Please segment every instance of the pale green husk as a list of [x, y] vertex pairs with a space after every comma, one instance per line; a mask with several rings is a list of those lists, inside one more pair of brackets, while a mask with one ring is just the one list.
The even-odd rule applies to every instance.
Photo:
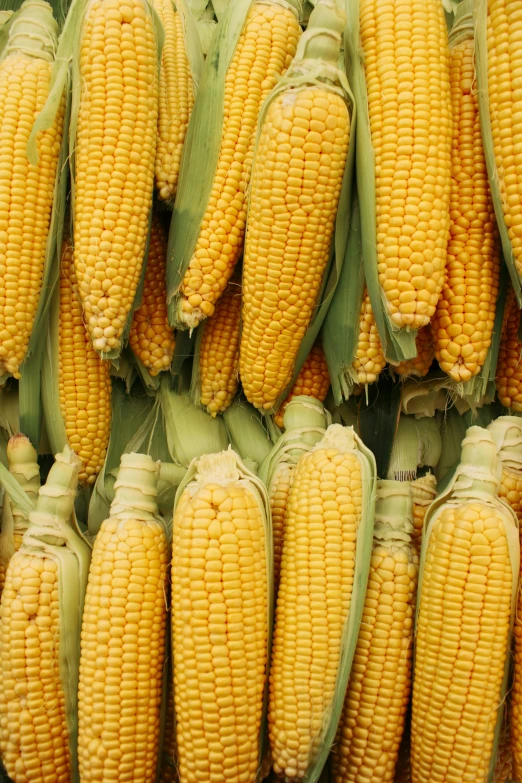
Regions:
[[356, 170], [360, 202], [362, 249], [366, 282], [377, 327], [386, 359], [396, 364], [402, 361], [416, 356], [415, 332], [396, 328], [388, 314], [384, 295], [378, 280], [378, 269], [376, 227], [377, 223], [376, 212], [375, 157], [370, 131], [365, 74], [359, 27], [360, 9], [360, 0], [347, 0], [348, 25], [346, 38], [347, 72], [353, 91], [357, 108], [357, 153]]
[[[424, 533], [422, 541], [418, 588], [418, 595], [421, 596], [424, 566], [434, 524], [446, 506], [458, 506], [470, 500], [483, 503], [503, 517], [512, 568], [512, 584], [511, 619], [502, 686], [499, 694], [495, 736], [489, 770], [488, 783], [492, 783], [494, 774], [498, 744], [503, 720], [504, 706], [508, 688], [510, 661], [510, 651], [517, 601], [518, 582], [520, 566], [520, 549], [518, 523], [516, 515], [512, 509], [498, 498], [502, 465], [497, 456], [497, 447], [490, 432], [478, 426], [468, 427], [463, 443], [460, 462], [446, 490], [436, 498], [429, 508], [424, 523]], [[417, 623], [420, 606], [418, 601], [416, 615]]]
[[324, 448], [337, 448], [344, 453], [355, 452], [361, 465], [362, 483], [362, 516], [359, 520], [356, 543], [355, 565], [353, 589], [349, 610], [342, 634], [340, 656], [334, 694], [331, 706], [324, 714], [322, 727], [318, 736], [313, 738], [313, 745], [316, 750], [302, 779], [308, 783], [317, 783], [321, 775], [334, 741], [343, 706], [363, 612], [373, 544], [374, 519], [377, 477], [375, 459], [351, 427], [346, 428], [335, 424], [329, 427], [323, 439], [314, 446], [314, 450]]
[[[272, 522], [267, 491], [262, 481], [246, 467], [237, 454], [230, 448], [225, 451], [192, 459], [185, 477], [177, 490], [174, 509], [174, 516], [181, 497], [185, 491], [194, 494], [202, 486], [210, 482], [226, 485], [231, 483], [241, 486], [255, 498], [262, 516], [265, 540], [267, 591], [267, 668], [269, 661], [269, 652], [271, 647], [274, 607], [274, 575]], [[266, 732], [266, 716], [268, 700], [268, 677], [267, 675], [264, 695], [263, 712], [259, 740], [259, 763], [255, 783], [259, 783], [263, 779], [262, 770], [268, 773], [266, 766], [267, 741]]]
[[266, 430], [260, 413], [244, 399], [238, 398], [232, 404], [224, 413], [223, 418], [230, 443], [235, 452], [240, 455], [244, 463], [252, 472], [256, 473], [272, 448], [272, 443]]
[[66, 720], [69, 733], [69, 744], [71, 756], [71, 783], [79, 783], [77, 748], [78, 719], [77, 700], [80, 648], [80, 628], [90, 560], [90, 549], [73, 530], [68, 523], [73, 511], [75, 493], [80, 462], [72, 450], [66, 447], [61, 454], [57, 454], [46, 483], [40, 490], [36, 508], [29, 516], [30, 526], [24, 536], [22, 547], [19, 551], [53, 559], [57, 563], [60, 613], [60, 629], [58, 653], [60, 677], [65, 697]]
[[478, 90], [478, 98], [482, 137], [492, 199], [500, 235], [504, 259], [508, 269], [519, 307], [522, 307], [522, 282], [516, 264], [513, 250], [504, 218], [500, 188], [499, 176], [495, 160], [490, 114], [488, 83], [487, 15], [487, 0], [474, 0], [475, 50], [475, 66]]

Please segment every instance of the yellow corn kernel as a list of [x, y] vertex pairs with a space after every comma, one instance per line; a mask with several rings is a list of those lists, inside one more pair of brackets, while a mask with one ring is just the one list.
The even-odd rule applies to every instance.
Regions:
[[140, 306], [134, 314], [129, 336], [129, 342], [133, 351], [152, 376], [158, 375], [161, 371], [170, 369], [175, 347], [174, 335], [168, 321], [166, 298], [166, 248], [167, 244], [165, 232], [159, 216], [154, 214], [152, 220], [148, 254], [145, 273], [142, 300]]
[[[0, 68], [0, 288], [0, 376], [8, 372], [20, 378], [20, 366], [25, 358], [40, 298], [57, 167], [62, 138], [65, 101], [61, 103], [51, 127], [37, 135], [38, 164], [33, 166], [28, 160], [26, 148], [36, 118], [48, 98], [53, 56], [45, 50], [55, 48], [57, 26], [48, 3], [37, 3], [33, 6], [40, 15], [32, 19], [30, 6], [20, 12], [25, 15], [12, 25], [8, 44]], [[24, 24], [28, 24], [28, 33], [24, 32]], [[47, 12], [50, 20], [43, 18]]]
[[412, 783], [449, 783], [467, 780], [487, 780], [508, 646], [513, 575], [504, 518], [498, 509], [480, 501], [471, 500], [457, 505], [448, 502], [432, 520], [419, 597], [419, 610], [417, 619], [411, 742]]
[[293, 397], [303, 395], [313, 397], [323, 403], [330, 386], [330, 379], [321, 340], [319, 338], [312, 347], [299, 373], [289, 394], [280, 407], [277, 413], [273, 418], [278, 427], [283, 428], [284, 424], [283, 419], [285, 410], [287, 405]]
[[14, 554], [9, 563], [0, 609], [0, 652], [2, 663], [2, 684], [0, 688], [0, 753], [8, 775], [17, 783], [69, 783], [71, 775], [65, 700], [59, 668], [60, 611], [58, 585], [58, 567], [55, 560], [40, 553], [29, 553], [25, 548]]
[[511, 287], [506, 298], [503, 325], [496, 374], [496, 385], [498, 397], [503, 406], [517, 412], [522, 411], [522, 344], [518, 338], [518, 334], [520, 322], [520, 311]]
[[241, 296], [241, 286], [231, 281], [216, 306], [214, 314], [204, 325], [199, 354], [199, 378], [201, 390], [200, 397], [201, 403], [213, 417], [227, 409], [235, 396], [239, 383], [239, 343]]
[[411, 690], [413, 638], [413, 626], [417, 584], [418, 558], [408, 545], [374, 544], [364, 610], [351, 672], [336, 742], [333, 749], [331, 766], [333, 783], [393, 783]]
[[453, 124], [450, 207], [450, 239], [448, 247], [446, 278], [433, 321], [436, 357], [441, 368], [456, 382], [465, 382], [480, 372], [491, 344], [499, 282], [500, 258], [497, 227], [489, 187], [481, 134], [474, 64], [474, 41], [472, 37], [450, 48], [450, 70]]
[[143, 521], [128, 514], [126, 518], [112, 517], [104, 521], [95, 541], [89, 573], [82, 627], [78, 701], [79, 722], [78, 747], [80, 777], [83, 783], [105, 783], [126, 779], [138, 783], [148, 783], [155, 779], [159, 747], [161, 697], [162, 693], [166, 622], [166, 587], [168, 548], [163, 524], [153, 519]]
[[519, 36], [520, 24], [518, 4], [504, 0], [493, 0], [487, 3], [487, 67], [489, 107], [497, 177], [504, 216], [514, 254], [518, 273], [522, 274], [522, 192], [520, 182], [520, 166], [518, 142], [522, 129], [522, 105], [519, 91], [517, 70], [519, 66], [520, 56]]
[[294, 56], [301, 31], [294, 10], [278, 3], [252, 2], [225, 78], [223, 134], [210, 199], [202, 221], [198, 240], [180, 289], [182, 297], [179, 318], [192, 328], [201, 320], [213, 314], [216, 302], [224, 291], [243, 249], [247, 208], [247, 191], [250, 181], [258, 115], [265, 98], [277, 82], [279, 76], [285, 72]]
[[376, 168], [377, 225], [376, 230], [379, 281], [385, 296], [390, 317], [397, 326], [416, 329], [429, 324], [443, 285], [449, 227], [449, 209], [451, 154], [451, 104], [447, 31], [443, 8], [439, 0], [360, 0], [360, 31], [366, 76], [370, 128]]
[[102, 361], [93, 349], [84, 322], [73, 261], [73, 251], [69, 241], [63, 243], [60, 271], [59, 350], [59, 389], [60, 409], [64, 422], [69, 445], [81, 459], [82, 465], [78, 479], [82, 484], [93, 484], [104, 462], [110, 434], [112, 389], [109, 362]]
[[80, 98], [75, 151], [76, 160], [74, 242], [74, 260], [86, 325], [97, 353], [118, 353], [127, 320], [132, 308], [145, 254], [154, 178], [158, 107], [157, 48], [151, 13], [146, 0], [93, 0], [87, 9], [79, 56]]
[[375, 382], [386, 364], [368, 292], [365, 290], [361, 305], [359, 321], [359, 334], [353, 369], [355, 371], [358, 384], [369, 384]]
[[418, 553], [420, 554], [424, 524], [424, 520], [429, 507], [437, 495], [437, 480], [433, 473], [427, 473], [426, 475], [411, 482], [411, 489], [413, 500], [413, 525], [412, 540]]
[[495, 769], [493, 779], [493, 783], [505, 783], [514, 779], [513, 760], [513, 755], [511, 749], [511, 739], [510, 722], [511, 718], [510, 699], [506, 703], [504, 714], [503, 723], [499, 740]]
[[255, 780], [259, 765], [259, 742], [267, 664], [267, 614], [268, 586], [265, 568], [266, 548], [262, 513], [258, 500], [245, 481], [220, 482], [221, 474], [216, 469], [214, 482], [209, 470], [204, 476], [201, 464], [205, 461], [235, 459], [233, 451], [200, 458], [198, 481], [188, 485], [180, 499], [175, 512], [173, 527], [172, 597], [174, 669], [174, 691], [179, 774], [181, 783], [209, 783], [223, 781], [250, 783]]
[[174, 719], [174, 698], [172, 677], [169, 677], [167, 684], [167, 694], [166, 705], [165, 724], [161, 763], [158, 783], [177, 783], [178, 777], [175, 761], [177, 753]]
[[[329, 257], [349, 140], [350, 117], [347, 105], [338, 93], [318, 85], [292, 88], [277, 95], [269, 105], [259, 132], [258, 144], [252, 176], [248, 226], [243, 264], [242, 330], [240, 352], [240, 375], [246, 397], [258, 408], [269, 410], [291, 381], [298, 350], [312, 317]], [[278, 206], [281, 183], [289, 199], [285, 207]]]
[[272, 517], [273, 543], [274, 571], [274, 593], [276, 597], [278, 593], [283, 546], [285, 525], [285, 517], [289, 495], [295, 471], [295, 465], [285, 463], [281, 463], [278, 467], [271, 480], [269, 500]]
[[181, 156], [188, 124], [194, 101], [194, 88], [192, 76], [185, 46], [185, 39], [182, 19], [172, 0], [154, 0], [153, 5], [161, 19], [165, 30], [165, 39], [163, 47], [159, 81], [158, 137], [155, 164], [155, 180], [160, 200], [173, 202], [176, 192]]
[[269, 704], [269, 734], [275, 773], [289, 779], [302, 779], [315, 751], [325, 713], [331, 706], [339, 664], [343, 627], [350, 608], [354, 575], [357, 531], [362, 512], [362, 466], [355, 453], [344, 453], [335, 448], [320, 448], [316, 449], [301, 456], [297, 465], [289, 494], [284, 522], [284, 536], [270, 673]]
[[416, 338], [416, 346], [417, 354], [415, 358], [404, 361], [393, 367], [393, 371], [404, 377], [412, 376], [423, 377], [428, 373], [433, 361], [435, 353], [435, 349], [432, 329], [431, 325], [420, 329], [417, 333]]

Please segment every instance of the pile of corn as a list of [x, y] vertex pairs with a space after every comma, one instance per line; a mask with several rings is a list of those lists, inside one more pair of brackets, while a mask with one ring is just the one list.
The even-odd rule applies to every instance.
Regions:
[[518, 174], [522, 95], [517, 83], [521, 4], [504, 0], [236, 0], [228, 2], [185, 0], [5, 0], [0, 12], [0, 758], [12, 783], [208, 783], [315, 782], [327, 776], [336, 783], [522, 783], [522, 600], [519, 583], [522, 506], [522, 181]]

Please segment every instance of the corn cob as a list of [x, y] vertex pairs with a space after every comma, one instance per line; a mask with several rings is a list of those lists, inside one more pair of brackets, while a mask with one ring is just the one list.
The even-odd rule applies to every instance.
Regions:
[[511, 287], [506, 298], [502, 332], [496, 374], [496, 386], [499, 399], [503, 406], [517, 412], [522, 412], [522, 344], [518, 338], [518, 334], [520, 326], [520, 311], [513, 291]]
[[[333, 2], [323, 0], [311, 14], [301, 57], [295, 60], [287, 75], [288, 85], [275, 90], [265, 106], [259, 130], [253, 167], [243, 268], [242, 330], [240, 352], [240, 376], [247, 399], [259, 409], [270, 410], [291, 381], [298, 351], [311, 320], [329, 257], [350, 136], [350, 114], [344, 93], [334, 81], [316, 82], [317, 74], [323, 70], [329, 80], [335, 77], [345, 19], [344, 10]], [[315, 76], [306, 83], [306, 73]]]
[[520, 210], [521, 196], [518, 167], [518, 149], [513, 146], [521, 131], [520, 111], [522, 107], [521, 98], [518, 92], [517, 71], [520, 59], [518, 36], [520, 22], [518, 4], [502, 0], [487, 3], [487, 69], [489, 110], [496, 168], [495, 176], [498, 182], [503, 213], [513, 251], [518, 272], [522, 274], [522, 214]]
[[84, 323], [73, 260], [73, 250], [68, 240], [63, 242], [60, 273], [59, 330], [58, 341], [58, 376], [60, 409], [64, 424], [68, 442], [83, 462], [79, 477], [79, 483], [90, 485], [94, 483], [104, 462], [109, 441], [111, 417], [111, 392], [110, 364], [101, 360], [93, 348]]
[[413, 527], [412, 540], [419, 555], [421, 548], [425, 517], [429, 507], [437, 495], [437, 481], [433, 473], [428, 472], [423, 476], [412, 481], [410, 485], [413, 501]]
[[451, 780], [486, 780], [489, 772], [498, 710], [502, 703], [504, 673], [510, 646], [510, 627], [514, 613], [520, 554], [516, 516], [497, 496], [499, 487], [496, 445], [487, 430], [472, 426], [467, 431], [462, 447], [461, 462], [451, 489], [432, 507], [426, 522], [424, 563], [420, 578], [417, 616], [411, 742], [412, 783], [447, 783]]
[[214, 314], [216, 302], [224, 291], [243, 249], [247, 208], [247, 189], [250, 183], [257, 120], [262, 104], [280, 75], [285, 72], [295, 54], [300, 32], [296, 10], [293, 5], [270, 0], [254, 0], [251, 5], [225, 77], [223, 129], [220, 148], [209, 200], [199, 229], [197, 241], [179, 290], [176, 319], [180, 326], [193, 328], [203, 319]]
[[10, 373], [19, 378], [21, 365], [26, 355], [40, 297], [58, 161], [62, 137], [65, 102], [62, 102], [51, 127], [39, 134], [37, 141], [38, 164], [29, 164], [26, 149], [34, 121], [48, 98], [51, 73], [57, 42], [57, 22], [53, 19], [51, 6], [42, 0], [26, 0], [9, 31], [9, 38], [0, 63], [0, 189], [2, 196], [0, 206], [0, 291], [0, 376]]
[[493, 783], [507, 783], [514, 779], [513, 758], [511, 747], [510, 714], [510, 703], [508, 699], [506, 705], [503, 723], [499, 739], [497, 757], [493, 779]]
[[141, 305], [134, 313], [129, 335], [129, 343], [134, 353], [152, 376], [158, 375], [161, 371], [169, 369], [173, 358], [175, 343], [173, 332], [168, 322], [166, 298], [166, 238], [164, 229], [159, 216], [153, 213]]
[[[441, 368], [456, 382], [465, 382], [480, 372], [491, 344], [499, 286], [500, 250], [494, 210], [490, 194], [480, 126], [474, 58], [473, 17], [470, 13], [461, 20], [458, 14], [450, 37], [450, 72], [453, 127], [451, 162], [450, 224], [446, 278], [433, 322], [436, 356]], [[462, 5], [463, 12], [469, 9]]]
[[117, 777], [140, 783], [148, 783], [155, 778], [159, 749], [160, 717], [167, 607], [165, 598], [167, 573], [168, 547], [164, 523], [158, 515], [157, 492], [158, 465], [149, 456], [140, 454], [123, 454], [109, 518], [103, 523], [95, 541], [86, 595], [82, 629], [78, 700], [79, 723], [78, 744], [79, 767], [82, 783], [108, 783]]
[[504, 499], [515, 513], [520, 524], [522, 517], [522, 418], [510, 416], [501, 416], [495, 420], [488, 426], [488, 430], [491, 434], [498, 448], [498, 456], [502, 466], [502, 473], [499, 493], [499, 497]]
[[172, 595], [175, 709], [180, 783], [232, 780], [238, 783], [250, 783], [255, 780], [260, 761], [259, 741], [267, 667], [271, 566], [266, 501], [262, 484], [246, 471], [234, 452], [230, 450], [216, 455], [206, 455], [193, 463], [176, 505], [173, 524]]
[[332, 755], [331, 767], [333, 783], [393, 783], [411, 690], [414, 609], [416, 597], [418, 557], [412, 544], [412, 499], [408, 484], [394, 481], [378, 481], [373, 551], [362, 621], [342, 714]]
[[321, 341], [318, 339], [314, 344], [297, 377], [289, 394], [274, 417], [274, 420], [278, 427], [283, 428], [283, 422], [284, 412], [290, 400], [298, 396], [307, 396], [315, 398], [320, 402], [323, 402], [328, 392], [330, 385], [330, 379]]
[[420, 328], [416, 336], [416, 342], [417, 354], [415, 358], [404, 361], [393, 367], [393, 371], [404, 377], [412, 376], [423, 377], [428, 373], [433, 362], [435, 350], [433, 335], [431, 326]]
[[67, 446], [62, 454], [58, 454], [45, 485], [40, 490], [36, 510], [30, 514], [30, 523], [21, 547], [10, 560], [0, 606], [0, 649], [2, 664], [0, 683], [0, 752], [8, 775], [17, 783], [68, 783], [77, 776], [75, 752], [76, 742], [76, 695], [80, 621], [83, 607], [83, 598], [89, 563], [89, 549], [67, 524], [73, 508], [80, 461]]
[[272, 522], [274, 567], [274, 591], [276, 598], [278, 593], [285, 526], [285, 518], [289, 495], [295, 473], [297, 463], [301, 455], [308, 452], [324, 436], [327, 420], [323, 407], [313, 398], [302, 396], [293, 398], [286, 407], [283, 421], [285, 432], [278, 440], [262, 465], [259, 474], [268, 489]]
[[352, 429], [332, 424], [313, 450], [301, 456], [297, 465], [289, 495], [284, 521], [285, 527], [269, 684], [269, 735], [275, 773], [289, 780], [302, 780], [314, 762], [325, 727], [330, 718], [339, 672], [344, 629], [351, 611], [357, 558], [356, 541], [367, 512], [364, 493], [369, 484], [370, 465], [365, 455], [360, 451]]
[[167, 693], [166, 706], [165, 727], [162, 751], [162, 756], [159, 777], [159, 783], [177, 783], [178, 777], [175, 761], [177, 753], [174, 717], [174, 697], [172, 676], [170, 676], [167, 683]]
[[377, 210], [376, 228], [379, 278], [391, 319], [399, 327], [416, 329], [427, 325], [434, 312], [443, 284], [449, 226], [449, 210], [451, 147], [451, 104], [447, 31], [442, 4], [437, 0], [427, 2], [387, 0], [384, 4], [375, 0], [360, 0], [360, 35], [365, 67], [370, 130], [375, 155]]
[[359, 335], [355, 359], [353, 365], [358, 384], [369, 384], [375, 382], [386, 364], [384, 355], [368, 293], [366, 289], [361, 304], [359, 327]]
[[213, 317], [204, 324], [199, 351], [199, 368], [200, 402], [213, 417], [227, 409], [230, 405], [237, 391], [239, 383], [239, 346], [241, 290], [238, 284], [231, 281], [216, 306]]
[[147, 0], [94, 0], [87, 6], [80, 49], [78, 90], [80, 94], [75, 147], [74, 262], [86, 324], [94, 349], [102, 355], [117, 356], [121, 350], [124, 331], [140, 278], [145, 253], [154, 177], [154, 161], [156, 146], [158, 106], [157, 48], [151, 12]]
[[159, 84], [158, 135], [155, 163], [155, 180], [159, 198], [164, 201], [173, 202], [176, 192], [182, 151], [189, 120], [194, 100], [194, 84], [186, 49], [183, 21], [179, 12], [172, 0], [154, 0], [153, 4], [164, 26], [165, 34], [160, 71]]
[[[20, 434], [12, 437], [8, 442], [6, 450], [9, 470], [34, 505], [37, 499], [40, 486], [40, 475], [36, 452], [28, 438]], [[8, 562], [14, 553], [20, 549], [23, 536], [28, 526], [28, 519], [20, 508], [6, 495], [3, 502], [0, 536], [0, 597], [4, 586]]]

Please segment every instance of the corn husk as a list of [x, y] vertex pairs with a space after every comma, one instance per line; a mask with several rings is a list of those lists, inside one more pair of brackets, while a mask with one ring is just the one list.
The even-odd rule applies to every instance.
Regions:
[[301, 779], [310, 783], [315, 783], [319, 780], [334, 741], [343, 705], [357, 641], [357, 637], [362, 615], [371, 559], [377, 479], [375, 459], [352, 428], [335, 424], [329, 426], [323, 438], [316, 443], [313, 449], [334, 448], [345, 454], [354, 453], [360, 462], [362, 477], [362, 514], [358, 524], [356, 544], [354, 579], [350, 605], [342, 633], [338, 668], [333, 696], [330, 708], [321, 716], [321, 726], [316, 736], [312, 737], [312, 748], [307, 770]]
[[365, 445], [374, 453], [377, 466], [377, 476], [382, 477], [387, 477], [395, 437], [400, 416], [401, 384], [383, 374], [376, 384], [367, 387], [366, 394], [362, 395], [359, 405], [359, 434]]
[[272, 443], [265, 428], [262, 418], [258, 411], [244, 399], [236, 399], [225, 413], [223, 417], [229, 441], [234, 451], [239, 454], [245, 465], [254, 473], [258, 473], [259, 469], [272, 447]]
[[471, 500], [485, 504], [503, 518], [512, 568], [511, 622], [506, 647], [503, 683], [497, 698], [496, 728], [489, 768], [488, 783], [493, 780], [499, 739], [503, 722], [503, 712], [508, 686], [510, 662], [510, 651], [516, 606], [520, 562], [520, 551], [518, 521], [514, 512], [498, 498], [501, 470], [501, 464], [498, 460], [496, 444], [488, 431], [478, 426], [471, 426], [466, 431], [466, 436], [462, 442], [462, 450], [459, 464], [451, 481], [445, 490], [431, 505], [426, 516], [421, 551], [421, 558], [418, 589], [419, 600], [417, 605], [416, 624], [417, 626], [421, 602], [424, 567], [433, 527], [444, 508], [451, 505], [457, 507]]
[[495, 160], [490, 114], [488, 83], [487, 19], [488, 4], [487, 0], [475, 0], [473, 9], [475, 33], [475, 64], [481, 128], [484, 151], [492, 199], [500, 235], [504, 260], [508, 269], [519, 307], [522, 307], [522, 282], [516, 266], [513, 250], [504, 218], [499, 176]]
[[398, 330], [388, 315], [378, 278], [378, 271], [376, 227], [377, 223], [376, 210], [375, 158], [370, 131], [365, 73], [360, 42], [359, 20], [360, 16], [359, 0], [348, 0], [347, 8], [348, 20], [346, 36], [347, 70], [357, 109], [357, 158], [356, 171], [358, 179], [358, 191], [360, 195], [362, 252], [366, 282], [376, 322], [386, 359], [395, 364], [416, 356], [415, 331]]
[[[198, 91], [187, 130], [167, 251], [167, 301], [169, 305], [169, 320], [173, 326], [186, 329], [186, 325], [178, 320], [177, 309], [178, 292], [196, 245], [201, 225], [210, 196], [218, 159], [223, 127], [225, 78], [245, 21], [253, 0], [240, 0], [228, 4], [212, 39], [212, 43], [202, 70]], [[299, 11], [300, 0], [269, 0]], [[199, 11], [192, 8], [197, 21]]]
[[56, 458], [45, 485], [41, 488], [35, 510], [29, 514], [30, 525], [24, 536], [20, 551], [54, 560], [58, 568], [58, 582], [60, 613], [60, 628], [59, 645], [56, 650], [60, 679], [65, 697], [66, 719], [71, 759], [71, 783], [79, 783], [77, 763], [77, 693], [80, 647], [80, 627], [90, 559], [90, 549], [68, 524], [73, 511], [75, 490], [80, 463], [73, 451], [66, 447]]
[[267, 774], [266, 712], [268, 700], [268, 668], [273, 622], [274, 597], [273, 592], [273, 560], [271, 516], [266, 488], [262, 481], [250, 471], [233, 450], [230, 448], [223, 452], [194, 458], [191, 462], [184, 479], [178, 488], [175, 501], [174, 514], [182, 496], [186, 491], [193, 494], [202, 486], [210, 482], [226, 485], [232, 483], [238, 483], [254, 496], [260, 509], [263, 521], [265, 543], [267, 591], [267, 642], [266, 681], [263, 702], [263, 716], [261, 722], [259, 741], [259, 771], [255, 781], [261, 781]]

